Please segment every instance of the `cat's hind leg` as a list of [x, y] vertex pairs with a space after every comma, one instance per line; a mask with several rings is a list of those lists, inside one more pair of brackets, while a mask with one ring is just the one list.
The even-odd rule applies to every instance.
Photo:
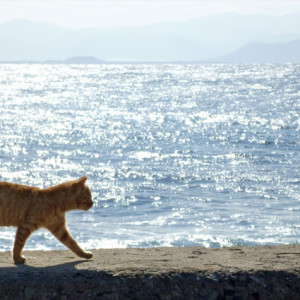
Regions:
[[50, 232], [61, 242], [78, 256], [84, 258], [89, 259], [93, 257], [92, 253], [88, 251], [85, 251], [82, 249], [80, 247], [70, 234], [65, 226], [64, 222], [63, 224], [55, 224], [47, 227]]
[[22, 225], [19, 225], [17, 228], [13, 251], [13, 258], [15, 263], [24, 263], [26, 260], [26, 258], [21, 255], [22, 249], [23, 249], [26, 242], [26, 241], [31, 234], [32, 232], [32, 230], [26, 226]]

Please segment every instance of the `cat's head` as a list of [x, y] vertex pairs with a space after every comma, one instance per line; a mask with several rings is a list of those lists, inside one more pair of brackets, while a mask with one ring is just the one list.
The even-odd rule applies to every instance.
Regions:
[[84, 176], [79, 179], [75, 181], [76, 193], [77, 195], [75, 200], [76, 202], [77, 209], [84, 210], [88, 210], [93, 206], [92, 197], [90, 190], [85, 184], [87, 178], [88, 177]]

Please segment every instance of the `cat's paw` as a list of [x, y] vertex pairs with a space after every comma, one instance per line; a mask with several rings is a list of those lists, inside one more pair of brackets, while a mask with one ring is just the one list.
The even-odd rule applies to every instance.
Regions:
[[15, 257], [13, 258], [15, 263], [17, 264], [21, 264], [26, 262], [26, 258], [23, 256], [18, 256], [20, 257]]
[[88, 251], [84, 252], [84, 257], [87, 259], [91, 259], [93, 256], [92, 252]]

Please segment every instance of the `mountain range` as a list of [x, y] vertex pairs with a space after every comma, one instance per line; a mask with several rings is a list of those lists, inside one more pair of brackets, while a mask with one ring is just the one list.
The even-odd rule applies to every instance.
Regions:
[[300, 13], [282, 16], [223, 14], [179, 23], [162, 23], [138, 27], [127, 27], [103, 29], [90, 28], [74, 29], [68, 29], [44, 22], [35, 22], [27, 20], [13, 20], [0, 24], [0, 62], [33, 61], [74, 63], [78, 62], [87, 63], [120, 62], [124, 61], [135, 62], [170, 62], [174, 61], [197, 62], [227, 62], [250, 63], [300, 63]]

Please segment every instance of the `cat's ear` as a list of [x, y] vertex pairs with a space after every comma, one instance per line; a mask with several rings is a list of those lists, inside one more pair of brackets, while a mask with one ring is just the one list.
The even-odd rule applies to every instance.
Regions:
[[80, 186], [84, 186], [87, 179], [87, 176], [85, 176], [81, 177], [81, 178], [77, 180], [77, 182]]

